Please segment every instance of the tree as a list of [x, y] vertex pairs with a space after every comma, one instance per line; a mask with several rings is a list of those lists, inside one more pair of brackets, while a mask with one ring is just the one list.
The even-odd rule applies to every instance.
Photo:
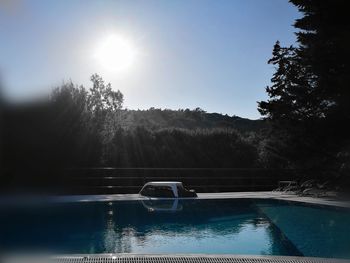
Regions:
[[294, 26], [300, 30], [297, 34], [298, 46], [285, 48], [280, 46], [279, 41], [274, 45], [273, 56], [268, 62], [276, 66], [276, 70], [271, 80], [272, 85], [266, 88], [269, 97], [269, 101], [263, 101], [258, 103], [259, 112], [272, 124], [271, 134], [285, 141], [279, 144], [288, 146], [279, 150], [290, 161], [300, 166], [335, 163], [337, 154], [345, 140], [349, 140], [350, 96], [349, 52], [350, 23], [347, 17], [347, 1], [341, 0], [329, 1], [291, 0], [303, 14], [303, 18], [297, 19]]
[[344, 0], [327, 0], [321, 1], [299, 0], [290, 0], [303, 14], [302, 18], [296, 20], [295, 27], [301, 30], [297, 33], [297, 37], [299, 44], [299, 56], [302, 60], [303, 65], [306, 67], [310, 75], [315, 77], [314, 85], [315, 91], [313, 95], [317, 97], [316, 103], [322, 109], [323, 117], [333, 119], [344, 121], [349, 121], [350, 115], [350, 73], [350, 22], [348, 18], [348, 1]]
[[118, 90], [114, 91], [110, 83], [105, 84], [102, 78], [97, 74], [93, 74], [90, 79], [94, 85], [90, 88], [89, 99], [89, 107], [93, 114], [93, 119], [92, 124], [96, 125], [99, 131], [103, 149], [102, 154], [102, 161], [105, 162], [109, 158], [106, 156], [110, 150], [108, 149], [117, 131], [120, 127], [120, 110], [122, 109], [123, 101], [123, 94]]
[[90, 79], [94, 85], [90, 88], [89, 103], [92, 110], [96, 112], [104, 110], [106, 111], [115, 112], [121, 109], [123, 104], [123, 94], [118, 90], [116, 91], [112, 90], [111, 83], [105, 84], [102, 78], [97, 74], [93, 74]]
[[[123, 94], [118, 90], [116, 91], [112, 90], [111, 84], [105, 84], [102, 78], [98, 74], [91, 75], [92, 86], [88, 91], [82, 86], [75, 86], [72, 82], [66, 83], [54, 90], [51, 96], [52, 115], [51, 119], [55, 120], [53, 125], [48, 125], [53, 127], [55, 131], [51, 133], [58, 138], [52, 141], [62, 142], [55, 148], [60, 148], [62, 153], [66, 149], [75, 147], [76, 152], [84, 148], [85, 152], [77, 155], [82, 156], [90, 151], [93, 158], [98, 154], [100, 159], [106, 159], [106, 152], [113, 137], [120, 125], [120, 112], [123, 102]], [[69, 152], [74, 153], [73, 149]], [[97, 161], [91, 161], [92, 164]], [[92, 160], [89, 156], [87, 159]], [[70, 156], [66, 153], [65, 156]]]
[[261, 114], [272, 120], [280, 121], [289, 120], [301, 120], [309, 118], [317, 113], [306, 103], [310, 98], [312, 88], [304, 74], [304, 70], [300, 64], [298, 57], [297, 49], [295, 47], [291, 46], [287, 48], [281, 47], [279, 41], [277, 41], [273, 50], [273, 56], [267, 63], [274, 65], [276, 70], [271, 80], [272, 85], [267, 87], [266, 90], [270, 98], [266, 103], [265, 101], [259, 102], [259, 110]]

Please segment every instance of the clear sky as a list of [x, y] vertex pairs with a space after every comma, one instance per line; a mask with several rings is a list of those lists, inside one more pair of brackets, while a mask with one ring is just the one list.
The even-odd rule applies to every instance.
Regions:
[[[269, 84], [273, 69], [267, 62], [271, 55], [273, 45], [277, 39], [284, 45], [295, 44], [293, 22], [299, 15], [295, 7], [285, 0], [161, 0], [91, 1], [87, 0], [33, 1], [18, 0], [8, 5], [0, 4], [0, 75], [6, 95], [14, 99], [22, 99], [47, 93], [52, 87], [70, 79], [77, 84], [90, 85], [89, 78], [91, 74], [98, 73], [116, 89], [120, 89], [125, 96], [125, 107], [132, 109], [146, 109], [151, 107], [176, 109], [200, 107], [209, 112], [217, 112], [255, 119], [260, 117], [257, 108], [257, 101], [266, 99], [264, 87]], [[135, 52], [133, 64], [124, 71], [117, 71], [104, 67], [96, 57], [96, 52], [110, 36], [121, 36]]]

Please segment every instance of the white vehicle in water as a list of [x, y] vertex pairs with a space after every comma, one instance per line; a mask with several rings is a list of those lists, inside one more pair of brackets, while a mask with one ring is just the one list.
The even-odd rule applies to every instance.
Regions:
[[159, 181], [160, 182], [149, 182], [145, 184], [139, 193], [142, 196], [158, 198], [190, 198], [197, 197], [196, 191], [192, 190], [188, 190], [183, 186], [182, 182], [171, 181], [167, 182], [163, 182]]

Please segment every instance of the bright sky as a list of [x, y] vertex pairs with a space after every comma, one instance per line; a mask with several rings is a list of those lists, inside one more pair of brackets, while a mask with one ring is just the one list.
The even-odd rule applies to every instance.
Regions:
[[[160, 0], [91, 1], [87, 0], [33, 1], [17, 0], [14, 5], [0, 4], [0, 76], [7, 96], [15, 99], [32, 97], [47, 93], [52, 87], [70, 79], [77, 84], [90, 85], [89, 78], [93, 73], [98, 73], [116, 89], [120, 89], [125, 96], [125, 107], [132, 109], [146, 109], [151, 107], [176, 109], [200, 107], [209, 112], [216, 112], [256, 119], [260, 117], [256, 102], [266, 98], [264, 87], [269, 83], [274, 68], [266, 63], [271, 56], [272, 48], [276, 40], [280, 40], [283, 46], [295, 43], [293, 22], [299, 15], [295, 7], [286, 0]], [[120, 57], [117, 64], [114, 60]]]

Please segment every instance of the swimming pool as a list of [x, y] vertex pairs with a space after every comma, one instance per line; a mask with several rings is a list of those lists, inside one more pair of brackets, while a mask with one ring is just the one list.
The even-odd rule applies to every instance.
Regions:
[[59, 203], [31, 206], [1, 208], [0, 213], [0, 252], [31, 251], [46, 252], [58, 254], [113, 253], [189, 253], [266, 255], [350, 258], [350, 216], [346, 210], [286, 201], [251, 199], [228, 199], [206, 200], [153, 200]]

